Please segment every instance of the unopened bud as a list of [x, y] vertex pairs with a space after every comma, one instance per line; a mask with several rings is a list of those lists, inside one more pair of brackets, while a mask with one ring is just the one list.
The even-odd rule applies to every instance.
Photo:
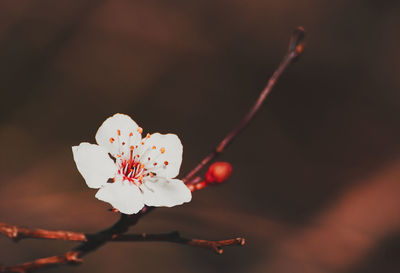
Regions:
[[232, 172], [232, 167], [230, 163], [226, 162], [214, 162], [209, 168], [205, 176], [205, 179], [206, 183], [211, 184], [218, 183], [222, 183], [229, 178]]

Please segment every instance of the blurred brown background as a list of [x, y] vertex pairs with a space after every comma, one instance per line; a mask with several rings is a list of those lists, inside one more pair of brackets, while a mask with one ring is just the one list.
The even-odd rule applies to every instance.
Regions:
[[[95, 191], [87, 188], [72, 159], [71, 146], [84, 141], [93, 142], [97, 128], [105, 118], [117, 112], [129, 114], [148, 132], [177, 132], [184, 144], [184, 161], [181, 173], [188, 172], [232, 128], [252, 104], [286, 51], [289, 35], [296, 26], [303, 25], [308, 33], [306, 53], [285, 74], [251, 126], [229, 149], [221, 159], [230, 161], [234, 168], [233, 178], [225, 185], [196, 192], [190, 204], [170, 209], [160, 209], [143, 219], [131, 232], [163, 232], [179, 230], [186, 236], [208, 239], [221, 239], [245, 235], [248, 244], [242, 248], [227, 248], [222, 256], [200, 249], [165, 243], [121, 243], [109, 244], [87, 257], [82, 266], [53, 269], [47, 272], [221, 272], [325, 273], [340, 272], [368, 273], [377, 272], [400, 272], [400, 107], [400, 34], [400, 1], [325, 1], [315, 0], [293, 1], [229, 1], [225, 0], [207, 1], [98, 1], [2, 0], [0, 4], [0, 142], [1, 148], [0, 221], [26, 226], [92, 232], [104, 228], [117, 219], [107, 204], [94, 199]], [[55, 241], [26, 240], [16, 244], [0, 237], [0, 263], [13, 264], [66, 251], [75, 244]]]

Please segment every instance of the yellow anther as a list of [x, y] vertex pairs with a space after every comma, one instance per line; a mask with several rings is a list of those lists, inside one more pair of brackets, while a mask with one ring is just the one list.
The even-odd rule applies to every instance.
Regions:
[[131, 131], [129, 135], [130, 137], [134, 135], [133, 134]]
[[148, 133], [146, 136], [146, 138], [150, 138], [150, 134]]
[[152, 149], [156, 149], [156, 146], [153, 146]]
[[111, 137], [109, 140], [111, 144], [112, 143], [116, 140], [115, 139]]
[[140, 132], [138, 133], [142, 134], [143, 130], [141, 127], [138, 127], [137, 132]]
[[151, 177], [155, 176], [154, 175], [154, 174], [150, 172], [149, 175]]
[[134, 146], [130, 146], [130, 150], [134, 150]]
[[163, 146], [160, 150], [160, 151], [162, 154], [165, 153], [165, 148]]
[[143, 175], [140, 175], [138, 178], [139, 182], [140, 181], [143, 179]]
[[140, 168], [143, 169], [144, 168], [144, 164], [140, 164]]
[[144, 142], [141, 142], [141, 145], [144, 145]]
[[117, 133], [119, 137], [121, 134], [121, 132], [118, 128]]
[[169, 164], [168, 161], [165, 161], [164, 164], [167, 165]]

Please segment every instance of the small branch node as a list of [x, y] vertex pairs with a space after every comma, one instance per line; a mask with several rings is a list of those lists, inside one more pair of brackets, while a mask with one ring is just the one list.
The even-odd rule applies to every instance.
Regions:
[[0, 223], [0, 232], [7, 236], [8, 237], [12, 240], [16, 242], [19, 240], [18, 235], [18, 229], [16, 226], [12, 226], [4, 223]]
[[289, 44], [289, 48], [288, 50], [289, 52], [296, 51], [300, 51], [300, 54], [304, 48], [304, 46], [305, 32], [304, 27], [300, 26], [293, 31]]
[[239, 245], [244, 246], [246, 242], [245, 238], [236, 238], [236, 239], [239, 243]]
[[75, 264], [82, 263], [83, 261], [83, 259], [79, 258], [79, 252], [75, 251], [70, 251], [65, 254], [65, 258], [68, 263]]

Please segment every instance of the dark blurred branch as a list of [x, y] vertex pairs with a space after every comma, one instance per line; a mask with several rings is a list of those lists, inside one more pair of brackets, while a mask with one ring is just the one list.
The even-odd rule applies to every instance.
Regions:
[[300, 56], [304, 50], [304, 40], [305, 32], [303, 27], [298, 27], [293, 33], [290, 40], [289, 45], [288, 51], [282, 60], [280, 64], [271, 77], [268, 82], [265, 88], [261, 92], [255, 104], [251, 107], [249, 111], [241, 121], [219, 144], [213, 151], [209, 154], [192, 170], [182, 179], [186, 183], [190, 183], [191, 178], [195, 176], [200, 170], [214, 159], [224, 151], [228, 146], [248, 125], [260, 108], [272, 90], [278, 80], [284, 71], [288, 68], [290, 64]]

